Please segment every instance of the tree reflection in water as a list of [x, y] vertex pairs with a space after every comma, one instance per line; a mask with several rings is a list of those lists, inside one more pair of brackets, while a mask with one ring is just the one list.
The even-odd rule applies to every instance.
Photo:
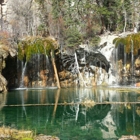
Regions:
[[[132, 90], [128, 91], [115, 89], [102, 89], [97, 88], [97, 89], [58, 89], [28, 90], [23, 90], [21, 95], [21, 91], [12, 91], [7, 94], [7, 102], [4, 106], [0, 113], [4, 117], [0, 119], [1, 125], [4, 125], [18, 128], [19, 129], [25, 129], [36, 130], [37, 133], [43, 133], [49, 135], [55, 135], [59, 137], [63, 140], [70, 139], [70, 140], [83, 139], [89, 140], [94, 139], [94, 140], [111, 139], [117, 139], [123, 135], [136, 135], [136, 136], [140, 134], [140, 107], [139, 100], [140, 96], [137, 92]], [[26, 116], [24, 112], [24, 111], [26, 110]]]

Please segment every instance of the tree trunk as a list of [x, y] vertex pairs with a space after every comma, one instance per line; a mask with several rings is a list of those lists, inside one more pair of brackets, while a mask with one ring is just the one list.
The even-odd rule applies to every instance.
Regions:
[[57, 82], [57, 86], [59, 89], [60, 87], [61, 89], [60, 84], [59, 80], [56, 66], [54, 58], [54, 53], [52, 49], [51, 51], [51, 55], [52, 63], [54, 69], [55, 77]]
[[125, 8], [124, 11], [124, 22], [125, 20], [123, 32], [127, 31], [126, 30], [127, 20], [127, 14]]

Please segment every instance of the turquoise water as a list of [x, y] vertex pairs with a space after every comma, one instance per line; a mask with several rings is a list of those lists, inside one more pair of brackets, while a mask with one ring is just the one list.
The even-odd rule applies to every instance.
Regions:
[[62, 140], [115, 140], [119, 139], [123, 135], [133, 135], [138, 136], [140, 133], [140, 90], [131, 89], [127, 90], [112, 88], [104, 88], [87, 89], [70, 88], [61, 90], [55, 89], [36, 89], [12, 90], [5, 94], [0, 94], [0, 101], [1, 105], [0, 116], [0, 125], [3, 125], [18, 129], [32, 130], [38, 134], [42, 133], [43, 134], [57, 136]]

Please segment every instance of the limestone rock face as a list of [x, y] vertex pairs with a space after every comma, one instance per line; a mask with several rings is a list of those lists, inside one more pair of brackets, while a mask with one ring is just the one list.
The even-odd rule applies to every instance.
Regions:
[[0, 48], [0, 92], [6, 92], [7, 90], [6, 85], [7, 87], [7, 81], [3, 75], [2, 76], [2, 71], [6, 66], [6, 64], [5, 59], [9, 56], [7, 55], [13, 54], [10, 56], [15, 56], [17, 54], [16, 49], [12, 49], [13, 50], [11, 54], [11, 49], [10, 49], [6, 48], [5, 50], [5, 47], [1, 45]]
[[5, 59], [8, 55], [8, 51], [6, 51], [2, 48], [0, 48], [0, 92], [2, 92], [6, 91], [6, 87], [7, 83], [6, 79], [3, 77], [1, 73], [2, 73], [2, 70], [5, 66]]

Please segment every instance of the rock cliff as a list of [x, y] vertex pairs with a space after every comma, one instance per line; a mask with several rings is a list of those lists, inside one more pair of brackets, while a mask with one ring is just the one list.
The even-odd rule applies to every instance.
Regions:
[[[6, 79], [9, 79], [7, 69], [8, 68], [13, 69], [8, 66], [9, 67], [6, 67], [7, 59], [9, 63], [9, 57], [10, 59], [15, 56], [16, 56], [17, 52], [17, 41], [18, 39], [23, 37], [24, 36], [31, 35], [29, 34], [36, 35], [37, 33], [37, 29], [40, 24], [40, 16], [38, 4], [35, 0], [23, 0], [25, 1], [19, 0], [0, 0], [0, 92], [4, 92], [8, 89], [6, 87], [8, 83]], [[10, 63], [13, 63], [11, 60]], [[5, 70], [5, 66], [6, 68], [6, 73]], [[13, 71], [16, 73], [16, 70]]]
[[15, 48], [10, 48], [5, 46], [1, 44], [0, 45], [0, 92], [6, 92], [7, 90], [6, 85], [7, 87], [7, 81], [3, 75], [2, 74], [3, 69], [7, 66], [6, 65], [5, 61], [6, 59], [9, 55], [13, 57], [13, 55], [14, 57], [17, 53]]

